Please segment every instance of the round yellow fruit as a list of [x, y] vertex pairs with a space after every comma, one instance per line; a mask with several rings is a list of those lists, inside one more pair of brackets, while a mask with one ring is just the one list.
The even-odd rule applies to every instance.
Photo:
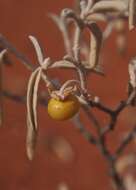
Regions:
[[58, 100], [54, 98], [52, 98], [49, 100], [48, 107], [48, 113], [53, 119], [62, 121], [65, 120], [72, 118], [79, 110], [80, 106], [80, 104], [78, 100], [75, 95], [71, 95], [69, 96], [64, 100]]

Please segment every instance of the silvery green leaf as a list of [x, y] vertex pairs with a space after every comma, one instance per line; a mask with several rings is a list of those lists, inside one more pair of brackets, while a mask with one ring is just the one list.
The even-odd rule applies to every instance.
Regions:
[[134, 60], [133, 58], [129, 64], [128, 68], [130, 80], [130, 83], [134, 89], [136, 86], [136, 60], [134, 57]]
[[[136, 104], [136, 98], [135, 94], [136, 86], [136, 60], [134, 57], [129, 64], [128, 68], [129, 74], [128, 90], [128, 92], [129, 99], [132, 99], [130, 102], [131, 102], [131, 105], [135, 106]], [[132, 98], [131, 97], [132, 95]]]
[[50, 68], [75, 68], [75, 65], [72, 63], [68, 61], [64, 60], [60, 61], [57, 61], [50, 66]]
[[129, 29], [132, 30], [135, 26], [136, 28], [136, 1], [134, 0], [130, 0], [129, 3]]
[[117, 0], [119, 1], [111, 0], [107, 0], [109, 1], [104, 0], [102, 1], [100, 1], [94, 4], [94, 5], [90, 11], [90, 13], [95, 12], [109, 12], [113, 11], [118, 12], [125, 12], [127, 10], [128, 6], [126, 2], [125, 1]]
[[102, 33], [100, 29], [97, 25], [96, 23], [91, 23], [89, 27], [91, 36], [90, 43], [90, 50], [89, 59], [88, 68], [93, 69], [97, 67], [99, 63], [99, 59], [100, 51], [102, 43]]
[[37, 54], [38, 61], [41, 66], [44, 60], [43, 52], [41, 48], [37, 39], [33, 36], [29, 36], [29, 38], [33, 44], [36, 52]]
[[37, 105], [37, 95], [38, 87], [41, 76], [42, 69], [41, 68], [37, 68], [31, 75], [28, 83], [27, 96], [27, 137], [26, 142], [27, 154], [29, 159], [32, 160], [33, 157], [36, 144], [37, 132], [37, 113], [36, 109]]

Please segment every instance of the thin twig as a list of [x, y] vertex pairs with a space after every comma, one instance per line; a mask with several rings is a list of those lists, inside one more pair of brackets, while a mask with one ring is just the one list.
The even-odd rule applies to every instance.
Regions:
[[17, 50], [2, 34], [0, 34], [0, 42], [5, 49], [6, 49], [13, 54], [20, 60], [21, 60], [21, 61], [28, 69], [32, 70], [36, 68], [36, 66], [32, 64], [30, 60], [24, 55]]
[[73, 118], [72, 119], [73, 124], [74, 123], [76, 127], [81, 133], [88, 142], [89, 140], [89, 143], [94, 144], [98, 143], [97, 142], [96, 138], [88, 131], [87, 130], [84, 126], [82, 122], [81, 121], [81, 120], [78, 114]]
[[132, 131], [124, 138], [123, 139], [116, 151], [115, 155], [118, 156], [123, 153], [128, 144], [130, 144], [131, 141], [135, 139], [133, 138], [136, 138], [136, 127], [134, 127]]

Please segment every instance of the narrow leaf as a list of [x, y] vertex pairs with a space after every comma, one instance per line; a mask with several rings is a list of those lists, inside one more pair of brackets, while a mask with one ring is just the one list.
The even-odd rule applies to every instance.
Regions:
[[116, 1], [112, 0], [108, 1], [107, 0], [103, 0], [103, 1], [98, 2], [94, 4], [94, 5], [90, 11], [90, 13], [97, 12], [112, 12], [110, 11], [119, 12], [123, 12], [127, 10], [127, 3], [124, 3], [126, 2], [120, 0]]
[[129, 3], [129, 29], [132, 30], [135, 26], [136, 28], [136, 0], [130, 0]]
[[37, 54], [38, 61], [41, 66], [44, 60], [43, 52], [41, 48], [37, 39], [33, 36], [29, 36], [29, 38], [33, 44], [36, 52]]
[[135, 94], [136, 88], [136, 60], [134, 57], [129, 64], [128, 68], [129, 74], [128, 90], [128, 94], [129, 98], [128, 101], [131, 102], [131, 105], [134, 106], [136, 105], [136, 98]]
[[49, 13], [49, 17], [53, 20], [60, 30], [61, 31], [65, 30], [64, 29], [64, 24], [59, 16], [55, 14], [51, 13]]
[[37, 115], [36, 111], [37, 101], [37, 95], [38, 87], [41, 75], [42, 70], [40, 69], [42, 68], [37, 68], [31, 75], [28, 83], [27, 96], [27, 140], [26, 138], [27, 154], [29, 159], [32, 160], [35, 148], [36, 143], [37, 131]]
[[65, 49], [67, 54], [71, 56], [72, 55], [71, 42], [69, 36], [68, 30], [67, 27], [67, 23], [64, 17], [62, 16], [60, 17], [55, 14], [49, 14], [49, 15], [58, 27], [61, 32], [62, 32], [64, 43]]
[[96, 21], [94, 22], [101, 21], [106, 22], [107, 20], [107, 18], [105, 14], [101, 13], [94, 13], [87, 16], [87, 18], [88, 21]]
[[[3, 65], [3, 60], [4, 56], [7, 51], [6, 49], [5, 49], [1, 51], [0, 54], [0, 93], [2, 93], [3, 89], [3, 66], [2, 63]], [[0, 96], [0, 128], [2, 126], [3, 122], [3, 103], [2, 96]]]
[[69, 69], [75, 68], [75, 65], [72, 63], [68, 61], [64, 60], [60, 61], [57, 61], [50, 66], [50, 68], [71, 68]]
[[130, 82], [133, 88], [136, 88], [136, 60], [134, 57], [129, 64], [128, 69], [129, 72]]
[[96, 23], [91, 23], [89, 26], [89, 28], [91, 32], [90, 47], [89, 62], [88, 68], [89, 67], [91, 69], [97, 68], [95, 67], [97, 66], [99, 62], [100, 48], [101, 50], [102, 40], [102, 33], [100, 29], [97, 25]]

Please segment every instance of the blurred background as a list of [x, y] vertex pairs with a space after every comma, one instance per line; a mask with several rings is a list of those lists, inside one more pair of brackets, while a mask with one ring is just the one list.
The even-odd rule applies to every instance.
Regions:
[[[71, 121], [63, 122], [56, 122], [49, 118], [46, 108], [42, 106], [38, 106], [39, 133], [37, 147], [33, 161], [29, 161], [26, 156], [25, 144], [26, 130], [26, 106], [3, 97], [4, 117], [4, 123], [0, 130], [0, 189], [3, 190], [91, 190], [111, 190], [107, 164], [102, 156], [93, 145], [91, 145], [86, 141], [75, 127]], [[28, 35], [35, 35], [45, 49], [45, 55], [53, 60], [60, 60], [64, 54], [63, 40], [60, 31], [49, 17], [47, 13], [54, 13], [59, 14], [62, 9], [68, 7], [74, 7], [74, 0], [58, 0], [54, 1], [42, 0], [0, 0], [0, 31], [18, 50], [26, 55], [36, 64], [36, 58], [34, 50], [28, 38]], [[106, 75], [105, 77], [92, 75], [88, 78], [88, 89], [96, 95], [100, 97], [103, 103], [113, 108], [117, 105], [119, 101], [125, 99], [127, 95], [128, 70], [127, 70], [129, 59], [136, 55], [135, 31], [128, 32], [126, 23], [127, 48], [122, 55], [117, 50], [117, 34], [115, 30], [110, 37], [105, 43], [101, 53], [101, 57]], [[3, 66], [3, 88], [13, 93], [20, 95], [25, 95], [30, 72], [24, 66], [24, 65], [13, 56], [9, 54], [9, 58], [12, 64], [8, 66]], [[127, 130], [133, 127], [136, 121], [135, 115], [136, 111], [135, 108], [126, 108], [119, 117], [117, 129], [108, 136], [109, 148], [113, 151], [122, 138], [122, 134], [126, 134]], [[75, 77], [75, 73], [69, 71], [59, 70], [55, 70], [49, 73], [52, 78], [62, 81]], [[81, 110], [81, 118], [88, 130], [94, 131], [92, 126]], [[97, 111], [96, 114], [102, 124], [106, 124], [109, 118]], [[106, 26], [101, 25], [103, 29]]]

